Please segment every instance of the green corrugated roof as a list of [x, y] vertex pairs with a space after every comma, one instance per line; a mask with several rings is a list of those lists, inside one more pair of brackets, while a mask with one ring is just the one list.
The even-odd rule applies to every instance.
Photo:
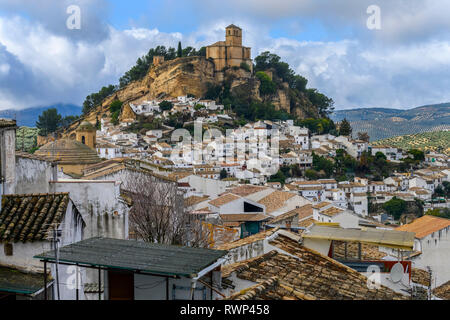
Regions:
[[0, 292], [5, 292], [29, 295], [33, 294], [38, 291], [44, 287], [43, 274], [35, 273], [30, 273], [7, 267], [0, 267]]
[[[215, 262], [220, 258], [226, 255], [227, 251], [158, 244], [144, 242], [131, 240], [123, 240], [97, 237], [85, 240], [60, 248], [59, 257], [59, 262], [76, 263], [97, 267], [130, 270], [162, 275], [185, 276], [189, 277], [194, 276], [199, 272]], [[34, 258], [55, 261], [55, 256], [54, 251], [35, 256]]]

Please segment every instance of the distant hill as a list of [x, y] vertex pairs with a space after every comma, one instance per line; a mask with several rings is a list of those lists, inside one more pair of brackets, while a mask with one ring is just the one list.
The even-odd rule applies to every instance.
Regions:
[[375, 145], [386, 145], [393, 146], [404, 149], [404, 150], [417, 149], [425, 151], [435, 151], [449, 155], [450, 155], [450, 131], [440, 131], [436, 132], [428, 132], [416, 134], [393, 137], [387, 139], [379, 140], [372, 143]]
[[30, 108], [19, 110], [14, 110], [10, 109], [6, 110], [0, 110], [0, 118], [5, 118], [16, 119], [19, 126], [35, 127], [35, 124], [42, 112], [50, 108], [56, 108], [63, 117], [71, 115], [81, 115], [82, 108], [79, 106], [71, 104], [56, 104], [51, 106], [39, 107]]
[[351, 110], [339, 110], [334, 112], [331, 116], [334, 122], [342, 121], [345, 117], [351, 124], [355, 136], [359, 132], [367, 132], [373, 141], [397, 136], [450, 129], [450, 103], [439, 104], [419, 107], [412, 109], [406, 110], [383, 108], [353, 109]]

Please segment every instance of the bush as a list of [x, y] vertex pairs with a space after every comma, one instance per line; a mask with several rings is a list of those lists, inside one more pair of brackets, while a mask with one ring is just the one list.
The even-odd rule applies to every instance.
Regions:
[[247, 63], [243, 62], [241, 62], [240, 67], [241, 68], [248, 72], [251, 72], [251, 68], [250, 67]]
[[406, 208], [406, 201], [393, 197], [391, 200], [383, 204], [383, 209], [389, 214], [393, 216], [396, 220], [400, 219], [401, 215], [405, 212]]
[[268, 95], [273, 94], [275, 93], [277, 89], [276, 85], [265, 72], [261, 71], [260, 71], [256, 73], [256, 77], [259, 79], [261, 83], [260, 88], [260, 94], [263, 95]]

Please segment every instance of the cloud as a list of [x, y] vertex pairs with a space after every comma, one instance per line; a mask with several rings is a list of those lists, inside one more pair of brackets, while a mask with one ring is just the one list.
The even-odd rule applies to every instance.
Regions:
[[[321, 0], [290, 1], [279, 0], [275, 6], [271, 0], [238, 2], [234, 0], [228, 2], [233, 9], [222, 8], [212, 17], [201, 19], [198, 28], [192, 32], [162, 32], [156, 28], [133, 28], [119, 30], [107, 24], [101, 10], [105, 0], [79, 1], [40, 1], [41, 7], [33, 2], [25, 9], [25, 0], [2, 0], [0, 8], [9, 13], [0, 17], [0, 108], [22, 108], [39, 105], [48, 105], [61, 102], [81, 104], [85, 97], [105, 85], [118, 83], [118, 78], [152, 47], [159, 45], [174, 46], [180, 41], [186, 46], [200, 47], [223, 39], [225, 26], [232, 22], [243, 27], [245, 45], [252, 47], [253, 56], [267, 50], [278, 54], [298, 73], [309, 79], [309, 87], [313, 87], [333, 98], [338, 109], [356, 107], [395, 107], [404, 108], [426, 104], [450, 101], [448, 89], [450, 82], [450, 45], [446, 35], [439, 30], [450, 23], [439, 9], [448, 8], [447, 0], [438, 5], [428, 1], [377, 1], [382, 9], [382, 33], [375, 33], [362, 27], [355, 37], [323, 41], [305, 41], [270, 35], [275, 21], [290, 17], [309, 18], [317, 16], [326, 23], [342, 26], [365, 24], [366, 15], [364, 7], [373, 1], [360, 0], [338, 1], [330, 0], [327, 5]], [[89, 7], [89, 16], [85, 20], [96, 25], [79, 32], [61, 27], [67, 16], [63, 10], [69, 2]], [[204, 17], [219, 2], [195, 0], [197, 4], [205, 3], [204, 12], [198, 15]], [[293, 30], [304, 31], [304, 25], [290, 21]], [[385, 9], [389, 3], [393, 3], [390, 11]], [[260, 23], [261, 19], [267, 19], [268, 23]], [[364, 38], [364, 32], [372, 36]], [[320, 11], [319, 3], [324, 5]], [[396, 16], [399, 11], [403, 16]]]

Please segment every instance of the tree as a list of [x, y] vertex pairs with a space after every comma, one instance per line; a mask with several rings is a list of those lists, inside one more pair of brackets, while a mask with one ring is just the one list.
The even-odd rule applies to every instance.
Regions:
[[228, 174], [226, 170], [224, 169], [222, 169], [220, 173], [220, 180], [226, 179], [228, 176]]
[[351, 136], [352, 132], [352, 129], [350, 123], [344, 118], [341, 123], [339, 129], [339, 134], [343, 136]]
[[62, 119], [60, 125], [60, 127], [67, 127], [72, 123], [80, 118], [79, 116], [74, 116], [70, 115], [63, 118]]
[[260, 87], [260, 91], [261, 95], [268, 95], [273, 94], [277, 91], [276, 85], [265, 72], [261, 71], [256, 72], [256, 76], [260, 81], [261, 82]]
[[125, 179], [123, 187], [123, 191], [131, 201], [131, 209], [129, 214], [130, 230], [135, 234], [137, 239], [145, 242], [198, 247], [207, 247], [210, 245], [209, 240], [209, 232], [202, 221], [186, 211], [183, 194], [179, 192], [176, 183], [163, 181], [143, 172], [130, 172]]
[[305, 177], [309, 180], [314, 180], [318, 179], [318, 174], [315, 170], [311, 169], [307, 169], [305, 172]]
[[393, 216], [396, 220], [400, 219], [401, 215], [405, 212], [406, 208], [406, 201], [393, 197], [392, 199], [387, 202], [383, 204], [383, 209], [389, 214]]
[[178, 43], [177, 57], [181, 57], [183, 56], [183, 52], [181, 42], [180, 40]]
[[358, 132], [357, 134], [358, 140], [362, 140], [363, 141], [368, 142], [370, 141], [370, 137], [367, 132]]
[[109, 110], [111, 114], [111, 122], [115, 125], [117, 125], [119, 122], [119, 117], [122, 107], [123, 103], [119, 100], [114, 100], [111, 104], [109, 108]]
[[424, 161], [425, 159], [425, 155], [423, 151], [416, 149], [412, 149], [408, 151], [409, 152], [407, 153], [412, 155], [414, 160], [417, 161]]
[[159, 104], [159, 106], [162, 111], [167, 111], [172, 109], [173, 108], [173, 104], [170, 102], [165, 100], [163, 101]]
[[251, 72], [250, 66], [246, 63], [245, 62], [241, 62], [240, 67], [246, 71], [249, 72]]
[[112, 94], [117, 91], [117, 87], [113, 85], [110, 85], [106, 87], [102, 87], [102, 88], [98, 93], [94, 93], [86, 97], [85, 101], [83, 103], [83, 107], [82, 111], [84, 115], [88, 114], [91, 110], [101, 104], [104, 99]]
[[285, 183], [286, 177], [280, 169], [276, 174], [271, 176], [268, 180], [268, 182], [279, 182], [284, 185]]
[[39, 135], [44, 136], [45, 136], [56, 131], [59, 127], [61, 123], [62, 119], [61, 115], [58, 113], [56, 108], [50, 108], [46, 110], [38, 117], [38, 121], [36, 123], [36, 127], [41, 130], [39, 130]]

